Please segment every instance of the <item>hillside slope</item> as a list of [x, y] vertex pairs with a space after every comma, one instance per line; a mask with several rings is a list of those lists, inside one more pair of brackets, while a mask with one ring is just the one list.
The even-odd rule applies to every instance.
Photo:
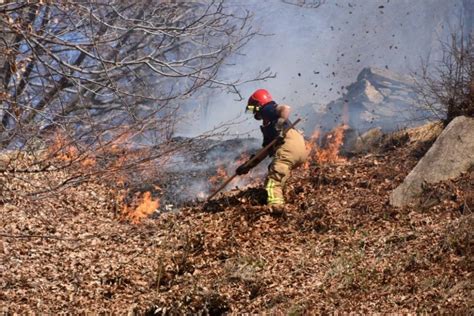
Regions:
[[[202, 313], [216, 315], [224, 313], [282, 313], [293, 314], [335, 312], [445, 312], [466, 314], [473, 311], [472, 295], [474, 172], [467, 173], [455, 180], [426, 187], [422, 205], [397, 210], [388, 204], [389, 193], [401, 182], [428, 147], [422, 143], [411, 143], [408, 137], [401, 137], [385, 146], [379, 153], [356, 157], [340, 164], [314, 165], [295, 171], [288, 185], [289, 207], [287, 214], [273, 214], [263, 205], [264, 193], [258, 188], [228, 192], [209, 204], [197, 203], [174, 213], [161, 214], [158, 218], [148, 218], [136, 226], [123, 220], [116, 194], [102, 183], [90, 183], [67, 187], [60, 195], [49, 195], [36, 200], [21, 195], [44, 182], [61, 175], [53, 170], [43, 175], [6, 172], [0, 174], [2, 188], [17, 189], [0, 198], [0, 255], [0, 308], [7, 313], [107, 312], [120, 313]], [[31, 177], [28, 185], [24, 184], [25, 177]]]

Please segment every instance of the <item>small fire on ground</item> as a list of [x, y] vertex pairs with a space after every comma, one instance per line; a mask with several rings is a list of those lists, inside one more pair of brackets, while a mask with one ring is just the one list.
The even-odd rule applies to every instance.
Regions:
[[[208, 181], [209, 187], [209, 191], [212, 192], [216, 190], [229, 178], [234, 174], [234, 170], [239, 166], [245, 163], [250, 159], [250, 155], [247, 153], [242, 153], [235, 162], [232, 163], [232, 167], [227, 167], [225, 163], [219, 163], [214, 175], [210, 176]], [[229, 188], [233, 186], [240, 185], [251, 185], [257, 182], [258, 180], [256, 176], [258, 172], [255, 168], [250, 170], [248, 174], [237, 177], [232, 180], [228, 185]], [[204, 198], [209, 195], [203, 192], [202, 192], [198, 194], [198, 198]], [[227, 171], [230, 168], [231, 172]]]
[[147, 191], [142, 194], [140, 193], [136, 193], [133, 198], [132, 205], [128, 205], [124, 203], [122, 211], [122, 219], [127, 220], [135, 224], [140, 223], [143, 219], [147, 217], [158, 209], [160, 205], [160, 201], [158, 198], [153, 200], [151, 192]]
[[317, 145], [320, 141], [321, 133], [319, 129], [315, 130], [307, 143], [307, 150], [309, 151], [309, 155], [308, 159], [304, 165], [305, 169], [309, 168], [310, 164], [314, 162], [319, 164], [332, 163], [339, 163], [347, 161], [347, 159], [340, 155], [340, 150], [344, 143], [344, 133], [350, 127], [346, 124], [342, 124], [326, 134], [322, 142], [324, 144], [321, 146]]
[[54, 134], [52, 141], [47, 148], [48, 156], [56, 158], [57, 160], [69, 163], [77, 162], [81, 167], [86, 168], [90, 168], [96, 166], [96, 157], [89, 152], [81, 152], [76, 144], [66, 134], [61, 132], [58, 132]]
[[[108, 161], [101, 161], [102, 165], [108, 172], [103, 172], [106, 179], [113, 181], [119, 187], [123, 187], [126, 179], [130, 177], [126, 170], [126, 166], [132, 162], [140, 155], [144, 155], [143, 151], [139, 151], [133, 152], [127, 149], [131, 136], [127, 133], [107, 144], [94, 150], [80, 150], [80, 148], [72, 139], [62, 132], [56, 132], [54, 137], [48, 148], [48, 156], [71, 165], [78, 165], [82, 167], [81, 172], [88, 172], [98, 163], [97, 158], [99, 156], [107, 157]], [[122, 220], [126, 220], [136, 224], [140, 223], [142, 219], [146, 218], [160, 207], [160, 202], [159, 198], [153, 198], [152, 193], [148, 191], [142, 193], [138, 192], [132, 196], [127, 198], [128, 191], [119, 195], [119, 200], [123, 206], [120, 215]], [[161, 187], [155, 186], [155, 191], [161, 191]], [[145, 166], [145, 170], [149, 171]]]
[[[308, 169], [310, 165], [314, 163], [318, 164], [341, 163], [348, 161], [345, 157], [341, 156], [340, 151], [344, 143], [344, 137], [345, 131], [350, 127], [346, 124], [343, 124], [338, 126], [322, 137], [319, 129], [315, 130], [310, 138], [306, 143], [309, 156], [304, 165], [304, 169]], [[211, 192], [215, 190], [234, 173], [228, 173], [225, 163], [219, 163], [214, 175], [209, 178], [209, 187]], [[242, 181], [247, 184], [255, 184], [257, 181], [251, 171], [249, 174], [238, 177], [234, 179], [229, 183], [228, 187], [235, 185], [238, 181]], [[235, 168], [244, 163], [250, 158], [248, 154], [242, 154], [236, 162]], [[198, 195], [203, 198], [207, 195], [203, 192]]]

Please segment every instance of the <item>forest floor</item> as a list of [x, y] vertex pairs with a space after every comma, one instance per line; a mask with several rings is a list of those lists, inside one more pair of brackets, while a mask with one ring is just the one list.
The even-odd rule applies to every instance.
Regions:
[[295, 170], [287, 186], [288, 208], [285, 214], [274, 214], [264, 204], [265, 194], [258, 186], [226, 192], [210, 203], [197, 203], [176, 211], [153, 216], [135, 225], [123, 219], [116, 192], [100, 181], [68, 186], [58, 193], [35, 198], [24, 193], [41, 187], [54, 178], [66, 177], [65, 171], [23, 172], [0, 172], [0, 187], [4, 193], [0, 199], [0, 311], [5, 314], [48, 313], [68, 312], [72, 313], [187, 314], [263, 313], [292, 315], [343, 312], [372, 313], [441, 313], [468, 314], [474, 312], [473, 291], [474, 172], [469, 172], [453, 180], [426, 187], [420, 204], [400, 209], [389, 206], [389, 193], [399, 185], [428, 148], [428, 143], [407, 141], [393, 143], [374, 153], [352, 157], [344, 162], [322, 165], [310, 164], [308, 168]]

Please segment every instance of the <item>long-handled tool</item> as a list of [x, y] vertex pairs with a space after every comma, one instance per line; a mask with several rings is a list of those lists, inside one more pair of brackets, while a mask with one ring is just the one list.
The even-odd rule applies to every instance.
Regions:
[[[254, 167], [264, 159], [267, 155], [269, 150], [276, 144], [277, 140], [277, 138], [276, 138], [267, 145], [261, 149], [243, 165], [247, 166], [251, 166], [252, 165], [256, 162], [256, 164], [252, 167]], [[230, 177], [216, 190], [207, 198], [207, 202], [211, 199], [219, 192], [231, 182], [237, 175], [238, 174], [234, 173], [235, 174]], [[299, 118], [293, 122], [289, 127], [284, 130], [284, 135], [292, 128], [302, 120]]]

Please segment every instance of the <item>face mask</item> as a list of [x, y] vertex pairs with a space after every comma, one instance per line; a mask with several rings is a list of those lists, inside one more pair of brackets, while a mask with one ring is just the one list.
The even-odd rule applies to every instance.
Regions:
[[261, 114], [258, 112], [254, 114], [254, 118], [257, 120], [262, 120]]

